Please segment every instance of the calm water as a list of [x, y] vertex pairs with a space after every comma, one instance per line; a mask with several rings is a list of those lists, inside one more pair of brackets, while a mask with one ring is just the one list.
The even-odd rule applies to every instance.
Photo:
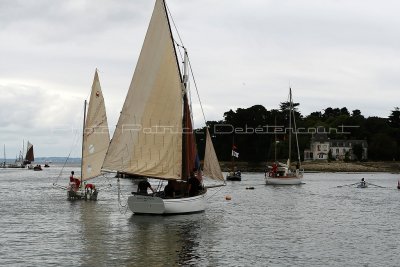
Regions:
[[[51, 167], [40, 172], [25, 170], [0, 169], [0, 228], [0, 266], [400, 266], [399, 248], [400, 226], [400, 213], [399, 208], [400, 192], [395, 188], [400, 175], [383, 173], [311, 173], [305, 175], [305, 184], [298, 186], [273, 187], [264, 185], [262, 173], [244, 173], [242, 182], [228, 182], [226, 187], [209, 190], [208, 206], [205, 213], [179, 216], [134, 216], [118, 203], [117, 185], [114, 179], [109, 180], [113, 186], [100, 191], [98, 202], [82, 201], [68, 202], [64, 191], [51, 187], [61, 167]], [[368, 188], [364, 189], [336, 186], [358, 182], [363, 176], [367, 181], [387, 188]], [[121, 187], [123, 194], [122, 205], [126, 204], [126, 197], [136, 186], [131, 180], [122, 180]], [[78, 168], [67, 168], [64, 176], [59, 180], [59, 184], [66, 184], [69, 171]], [[100, 179], [96, 184], [105, 186], [108, 180]], [[225, 201], [225, 195], [230, 195], [233, 200]], [[251, 185], [255, 190], [247, 190]]]

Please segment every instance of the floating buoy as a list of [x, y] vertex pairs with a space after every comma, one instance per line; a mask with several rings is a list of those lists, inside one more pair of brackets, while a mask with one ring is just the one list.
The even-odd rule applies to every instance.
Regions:
[[246, 189], [251, 190], [255, 189], [253, 188], [255, 187], [246, 187]]
[[227, 200], [231, 200], [231, 196], [230, 195], [226, 195], [225, 198]]

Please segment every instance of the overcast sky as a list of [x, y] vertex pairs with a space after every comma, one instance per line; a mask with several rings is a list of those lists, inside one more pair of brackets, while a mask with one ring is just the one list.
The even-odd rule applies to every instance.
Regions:
[[[220, 120], [228, 109], [246, 108], [259, 103], [269, 109], [278, 108], [280, 102], [286, 101], [289, 85], [293, 88], [294, 101], [300, 103], [299, 111], [304, 115], [330, 107], [346, 107], [351, 111], [359, 108], [364, 116], [387, 117], [394, 108], [399, 106], [400, 64], [400, 1], [387, 0], [168, 0], [168, 5], [183, 41], [188, 50], [207, 120]], [[73, 0], [69, 1], [41, 0], [0, 0], [0, 144], [6, 144], [7, 158], [14, 158], [22, 148], [22, 142], [28, 140], [34, 144], [36, 156], [67, 156], [73, 146], [72, 156], [80, 156], [79, 138], [75, 131], [81, 128], [83, 112], [83, 102], [89, 95], [95, 69], [99, 68], [99, 75], [105, 100], [110, 128], [114, 129], [128, 89], [148, 25], [154, 4], [153, 0]], [[195, 103], [195, 126], [201, 126], [204, 122]]]

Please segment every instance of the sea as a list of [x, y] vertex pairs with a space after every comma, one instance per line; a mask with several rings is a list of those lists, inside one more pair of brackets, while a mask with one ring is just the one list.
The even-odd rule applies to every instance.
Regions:
[[[26, 169], [0, 169], [0, 266], [400, 266], [400, 223], [400, 191], [396, 188], [400, 175], [389, 173], [305, 173], [304, 184], [296, 186], [265, 186], [263, 173], [244, 173], [240, 182], [227, 182], [225, 186], [208, 190], [206, 211], [199, 214], [166, 216], [153, 216], [133, 215], [126, 205], [127, 197], [137, 188], [137, 182], [129, 179], [121, 179], [119, 184], [111, 175], [93, 180], [99, 189], [98, 201], [68, 201], [63, 187], [69, 182], [69, 171], [79, 172], [79, 166], [51, 166], [40, 172]], [[363, 178], [369, 183], [369, 188], [358, 188], [352, 184], [356, 183]]]

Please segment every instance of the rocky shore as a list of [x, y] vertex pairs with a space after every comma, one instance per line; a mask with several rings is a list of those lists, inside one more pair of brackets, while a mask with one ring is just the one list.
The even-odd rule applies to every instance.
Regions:
[[[338, 161], [324, 162], [308, 161], [302, 163], [302, 168], [304, 168], [305, 172], [383, 172], [400, 173], [400, 162], [395, 161], [385, 162], [346, 162]], [[263, 172], [265, 168], [265, 163], [266, 162], [262, 163], [235, 162], [235, 166], [243, 172]], [[220, 162], [221, 167], [223, 171], [229, 171], [231, 166], [231, 162]]]

